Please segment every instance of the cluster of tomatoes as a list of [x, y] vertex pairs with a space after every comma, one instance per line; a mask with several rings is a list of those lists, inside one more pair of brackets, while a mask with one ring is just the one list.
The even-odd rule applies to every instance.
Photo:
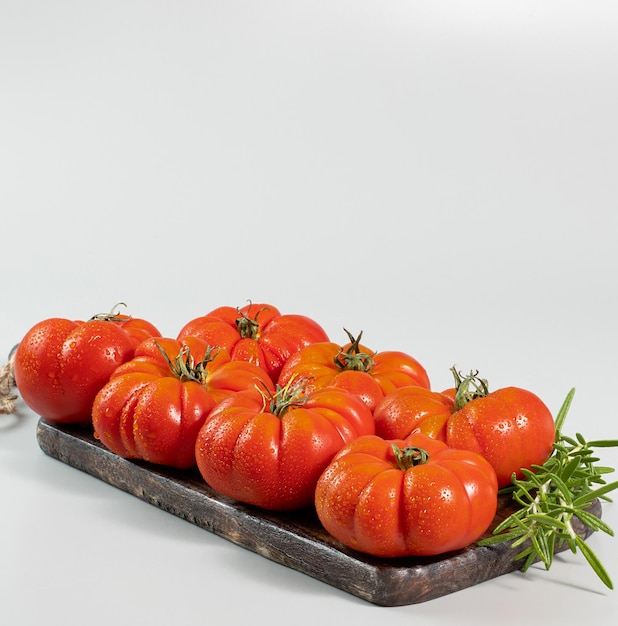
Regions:
[[282, 314], [273, 304], [249, 304], [241, 308], [223, 306], [188, 322], [174, 338], [163, 336], [151, 322], [112, 311], [81, 322], [52, 317], [32, 327], [20, 342], [15, 353], [14, 378], [23, 401], [46, 420], [92, 427], [99, 442], [119, 456], [182, 469], [196, 468], [213, 490], [241, 502], [273, 511], [314, 509], [327, 532], [352, 549], [382, 557], [438, 554], [463, 548], [480, 537], [488, 528], [496, 514], [498, 489], [509, 484], [523, 469], [544, 463], [551, 453], [555, 435], [553, 417], [543, 402], [532, 392], [512, 386], [490, 392], [485, 381], [472, 372], [467, 377], [453, 369], [455, 387], [442, 391], [432, 391], [426, 369], [405, 351], [372, 351], [349, 332], [344, 344], [332, 342], [318, 322], [303, 315]]

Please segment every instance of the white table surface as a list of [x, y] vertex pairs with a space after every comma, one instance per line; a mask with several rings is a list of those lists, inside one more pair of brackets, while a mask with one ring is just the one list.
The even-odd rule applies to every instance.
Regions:
[[[329, 2], [165, 1], [57, 2], [0, 0], [0, 176], [1, 236], [0, 355], [2, 359], [34, 323], [49, 317], [84, 318], [126, 301], [130, 314], [151, 320], [172, 337], [186, 321], [222, 304], [241, 306], [250, 299], [316, 318], [334, 340], [343, 341], [343, 327], [364, 333], [365, 342], [376, 350], [403, 349], [425, 364], [435, 389], [451, 385], [449, 367], [478, 368], [493, 388], [515, 384], [535, 391], [555, 413], [571, 386], [577, 388], [566, 430], [593, 438], [617, 438], [618, 216], [618, 9], [613, 2]], [[0, 416], [0, 623], [20, 626], [38, 623], [73, 625], [219, 623], [311, 624], [341, 620], [358, 625], [387, 622], [473, 625], [540, 623], [611, 623], [618, 613], [618, 592], [605, 589], [580, 555], [561, 554], [549, 572], [537, 566], [423, 604], [389, 608], [376, 606], [240, 548], [43, 454], [35, 439], [37, 417], [19, 400], [16, 416]], [[618, 584], [618, 540], [598, 532], [588, 540]], [[616, 504], [604, 504], [603, 519], [618, 529]], [[618, 467], [616, 448], [601, 451], [604, 464]]]

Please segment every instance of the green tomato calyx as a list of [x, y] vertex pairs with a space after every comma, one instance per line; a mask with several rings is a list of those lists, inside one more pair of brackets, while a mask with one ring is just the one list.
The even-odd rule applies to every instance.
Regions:
[[350, 340], [350, 344], [346, 351], [342, 346], [334, 358], [334, 362], [339, 369], [344, 370], [351, 370], [364, 372], [368, 372], [373, 368], [375, 352], [371, 354], [361, 351], [360, 341], [363, 333], [362, 330], [356, 338], [346, 329], [344, 329]]
[[282, 417], [290, 408], [303, 406], [307, 402], [308, 396], [308, 386], [311, 379], [305, 377], [299, 378], [293, 375], [288, 382], [283, 386], [277, 385], [274, 393], [267, 389], [265, 391], [256, 384], [256, 387], [262, 396], [263, 400], [263, 404], [262, 411], [271, 413], [278, 417]]
[[404, 471], [425, 463], [429, 460], [429, 455], [428, 451], [422, 448], [414, 446], [408, 446], [403, 449], [393, 443], [391, 443], [392, 449], [398, 468]]
[[478, 371], [471, 371], [467, 376], [463, 376], [454, 366], [450, 369], [454, 376], [456, 392], [455, 397], [455, 411], [459, 410], [472, 400], [485, 397], [489, 394], [489, 389], [487, 380], [478, 377]]
[[[263, 307], [258, 310], [253, 318], [251, 318], [245, 313], [243, 313], [238, 307], [237, 310], [239, 317], [235, 320], [237, 330], [242, 338], [247, 338], [257, 340], [260, 335], [260, 326], [258, 319], [259, 314], [264, 310], [268, 310], [268, 307]], [[249, 313], [251, 306], [251, 302], [249, 301], [250, 306], [247, 313]]]
[[183, 344], [178, 354], [173, 361], [168, 355], [159, 343], [155, 341], [155, 344], [160, 351], [167, 362], [173, 375], [177, 377], [182, 382], [195, 381], [201, 385], [205, 385], [208, 374], [207, 368], [208, 364], [214, 360], [219, 352], [219, 348], [208, 346], [205, 352], [204, 358], [200, 361], [196, 362], [187, 345]]

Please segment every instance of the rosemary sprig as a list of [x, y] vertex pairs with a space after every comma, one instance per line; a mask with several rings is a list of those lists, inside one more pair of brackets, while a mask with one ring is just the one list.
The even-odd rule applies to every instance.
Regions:
[[521, 507], [497, 526], [492, 535], [478, 542], [480, 547], [510, 541], [513, 548], [523, 547], [514, 559], [525, 559], [521, 570], [525, 572], [536, 560], [542, 562], [548, 571], [552, 563], [555, 551], [565, 545], [574, 553], [579, 550], [607, 588], [613, 589], [613, 584], [605, 568], [597, 556], [574, 529], [572, 524], [575, 518], [594, 531], [602, 531], [613, 537], [614, 532], [607, 524], [588, 510], [595, 499], [611, 501], [607, 494], [618, 487], [618, 481], [607, 483], [603, 475], [613, 472], [614, 468], [598, 466], [599, 459], [594, 452], [594, 448], [618, 446], [618, 440], [606, 440], [588, 441], [579, 433], [574, 438], [564, 435], [562, 431], [575, 391], [571, 388], [555, 419], [555, 439], [551, 456], [543, 465], [521, 470], [524, 476], [521, 480], [513, 477], [511, 485], [500, 492], [511, 493], [513, 500]]

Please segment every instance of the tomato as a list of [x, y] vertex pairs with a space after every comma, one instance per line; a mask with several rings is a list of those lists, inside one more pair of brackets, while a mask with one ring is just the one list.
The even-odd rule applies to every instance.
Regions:
[[220, 403], [210, 414], [199, 433], [196, 444], [196, 455], [198, 468], [206, 483], [219, 493], [244, 503], [271, 510], [295, 510], [313, 505], [315, 486], [319, 476], [335, 454], [344, 444], [361, 435], [374, 432], [373, 416], [364, 403], [354, 395], [342, 389], [326, 388], [310, 394], [304, 393], [303, 383], [299, 381], [277, 390], [275, 394], [258, 393], [255, 389], [238, 393]]
[[267, 373], [251, 363], [232, 360], [225, 350], [211, 347], [199, 338], [189, 337], [183, 343], [171, 338], [154, 338], [142, 342], [136, 350], [134, 358], [116, 369], [108, 382], [96, 396], [93, 407], [92, 418], [96, 438], [106, 447], [120, 456], [183, 469], [195, 467], [195, 444], [198, 431], [213, 408], [225, 398], [241, 390], [258, 385], [262, 388], [274, 390], [274, 386]]
[[23, 400], [34, 412], [51, 421], [66, 423], [88, 424], [91, 420], [92, 404], [97, 393], [117, 367], [133, 357], [136, 346], [147, 337], [161, 336], [156, 327], [146, 320], [118, 314], [113, 310], [108, 314], [99, 314], [86, 321], [52, 318], [37, 323], [27, 332], [17, 347], [14, 365], [14, 375], [17, 387]]
[[457, 387], [442, 392], [420, 392], [416, 389], [402, 389], [385, 398], [373, 413], [376, 424], [376, 433], [384, 437], [405, 437], [414, 432], [422, 432], [442, 440], [452, 447], [473, 451], [480, 454], [490, 462], [497, 474], [499, 486], [504, 487], [511, 484], [513, 473], [518, 478], [523, 478], [522, 468], [531, 469], [533, 465], [542, 465], [552, 453], [555, 436], [555, 423], [550, 410], [537, 395], [528, 390], [511, 386], [490, 392], [486, 381], [479, 378], [474, 371], [464, 378], [452, 367]]
[[446, 444], [423, 434], [415, 434], [404, 440], [387, 440], [376, 435], [360, 437], [344, 446], [321, 475], [316, 486], [315, 503], [317, 514], [324, 528], [335, 538], [348, 547], [364, 553], [381, 557], [429, 556], [462, 549], [482, 536], [493, 520], [497, 509], [497, 479], [491, 465], [479, 455], [468, 451], [449, 448]]
[[420, 432], [440, 440], [446, 440], [446, 425], [454, 410], [454, 398], [446, 392], [439, 392], [416, 386], [406, 386], [394, 390], [386, 395], [378, 404], [373, 412], [376, 428], [376, 434], [387, 439], [402, 439], [408, 436], [413, 432]]
[[273, 381], [277, 380], [281, 368], [290, 355], [296, 352], [301, 348], [317, 341], [325, 341], [329, 338], [324, 330], [317, 322], [306, 316], [294, 314], [283, 314], [271, 304], [249, 304], [242, 308], [227, 306], [219, 307], [204, 315], [190, 321], [179, 331], [178, 338], [180, 341], [188, 336], [196, 336], [203, 339], [211, 345], [218, 345], [229, 351], [233, 359], [249, 361], [263, 368], [270, 374]]
[[415, 385], [429, 389], [430, 383], [426, 370], [415, 358], [401, 351], [373, 352], [359, 342], [363, 332], [355, 339], [346, 329], [350, 342], [342, 346], [332, 342], [317, 342], [300, 350], [289, 358], [282, 369], [278, 381], [280, 385], [285, 385], [294, 375], [310, 379], [309, 388], [317, 389], [327, 386], [341, 387], [358, 395], [372, 411], [387, 393], [404, 386]]

